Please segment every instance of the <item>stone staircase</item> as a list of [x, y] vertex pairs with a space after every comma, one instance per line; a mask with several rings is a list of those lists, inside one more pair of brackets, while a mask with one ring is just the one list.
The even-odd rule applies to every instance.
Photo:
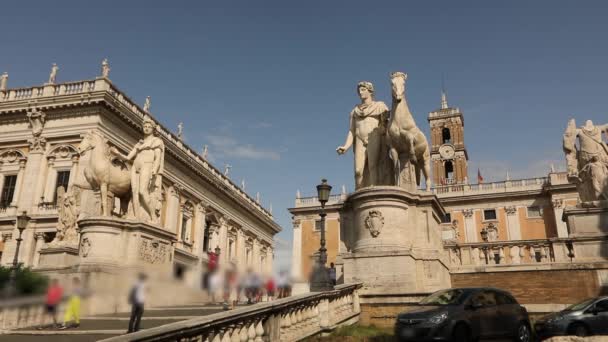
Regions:
[[[26, 342], [30, 341], [59, 342], [67, 341], [81, 342], [96, 341], [125, 334], [127, 330], [130, 316], [130, 312], [122, 312], [114, 314], [108, 314], [86, 317], [81, 318], [80, 327], [64, 330], [48, 327], [40, 330], [37, 328], [29, 328], [11, 331], [0, 336], [0, 341], [5, 342]], [[223, 311], [222, 305], [205, 303], [175, 306], [163, 306], [146, 308], [141, 323], [141, 330], [181, 321], [197, 317], [205, 316]]]

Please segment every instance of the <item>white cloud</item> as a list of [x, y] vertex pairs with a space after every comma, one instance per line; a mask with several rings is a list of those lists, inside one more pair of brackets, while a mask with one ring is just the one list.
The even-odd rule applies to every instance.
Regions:
[[209, 141], [211, 149], [215, 150], [217, 154], [226, 157], [242, 158], [262, 160], [265, 159], [276, 160], [280, 160], [280, 153], [274, 150], [260, 148], [250, 144], [242, 144], [232, 137], [223, 135], [211, 135], [207, 137]]

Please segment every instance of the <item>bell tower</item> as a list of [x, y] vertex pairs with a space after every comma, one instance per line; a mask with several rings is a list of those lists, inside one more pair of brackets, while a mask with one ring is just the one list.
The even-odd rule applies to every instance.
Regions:
[[433, 184], [437, 186], [455, 184], [464, 184], [468, 183], [468, 154], [464, 142], [464, 120], [463, 115], [459, 108], [448, 106], [446, 93], [442, 90], [441, 99], [441, 108], [437, 110], [430, 112], [428, 118], [431, 130], [431, 161]]

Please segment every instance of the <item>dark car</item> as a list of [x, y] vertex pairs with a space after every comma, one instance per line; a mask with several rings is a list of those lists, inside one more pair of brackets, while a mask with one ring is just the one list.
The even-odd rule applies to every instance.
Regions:
[[492, 288], [455, 288], [436, 292], [425, 298], [412, 310], [398, 315], [395, 327], [395, 335], [399, 341], [471, 341], [483, 338], [491, 338], [508, 337], [516, 341], [526, 342], [531, 341], [531, 331], [528, 314], [525, 308], [517, 303], [511, 294], [503, 290]]
[[568, 335], [584, 336], [595, 335], [604, 335], [608, 334], [608, 296], [591, 298], [569, 307], [559, 312], [548, 315], [538, 320], [535, 324], [535, 330], [538, 337], [545, 338], [553, 336]]

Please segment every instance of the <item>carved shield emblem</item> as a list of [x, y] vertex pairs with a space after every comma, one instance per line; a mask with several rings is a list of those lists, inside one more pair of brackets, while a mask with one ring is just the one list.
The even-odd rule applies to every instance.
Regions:
[[367, 219], [366, 217], [365, 222], [366, 227], [370, 232], [371, 236], [375, 238], [376, 237], [380, 234], [380, 230], [381, 230], [384, 224], [384, 218], [380, 211], [376, 210], [373, 210], [368, 213]]
[[91, 247], [91, 243], [87, 236], [84, 238], [83, 238], [81, 242], [80, 249], [81, 254], [83, 257], [87, 257], [90, 251]]

